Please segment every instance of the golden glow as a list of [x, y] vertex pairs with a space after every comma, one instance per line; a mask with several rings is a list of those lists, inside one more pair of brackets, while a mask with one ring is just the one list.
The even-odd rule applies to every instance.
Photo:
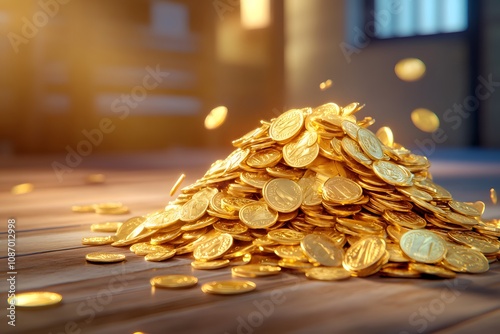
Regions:
[[426, 67], [424, 63], [420, 59], [416, 58], [406, 58], [400, 60], [395, 66], [394, 71], [398, 78], [404, 81], [413, 82], [411, 81], [416, 81], [422, 78], [426, 71]]
[[240, 0], [240, 7], [241, 23], [244, 28], [249, 29], [258, 29], [265, 28], [269, 26], [271, 21], [270, 4], [270, 0]]
[[33, 191], [34, 187], [34, 185], [30, 183], [22, 183], [24, 184], [19, 184], [13, 187], [12, 186], [11, 192], [12, 194], [17, 195], [25, 194]]
[[223, 106], [219, 106], [213, 109], [212, 109], [210, 113], [206, 116], [204, 124], [205, 124], [205, 128], [210, 130], [218, 128], [219, 126], [223, 124], [226, 118], [228, 110], [227, 107]]
[[411, 119], [413, 123], [416, 127], [422, 131], [427, 132], [432, 132], [436, 131], [439, 127], [440, 121], [438, 117], [435, 113], [430, 110], [423, 108], [419, 108], [412, 111], [411, 115]]
[[333, 83], [332, 80], [329, 79], [321, 83], [320, 84], [319, 86], [322, 91], [323, 91], [331, 87]]

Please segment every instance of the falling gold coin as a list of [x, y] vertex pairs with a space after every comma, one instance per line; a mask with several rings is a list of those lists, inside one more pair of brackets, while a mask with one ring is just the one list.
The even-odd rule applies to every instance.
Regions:
[[196, 277], [188, 275], [166, 275], [162, 276], [157, 276], [150, 279], [151, 285], [155, 287], [166, 288], [185, 288], [193, 286], [197, 284], [198, 280]]
[[412, 111], [411, 115], [411, 119], [413, 123], [416, 127], [422, 131], [430, 133], [435, 132], [439, 128], [440, 122], [438, 116], [433, 112], [428, 109], [423, 108], [419, 108]]
[[122, 254], [112, 253], [98, 252], [94, 252], [86, 255], [86, 260], [90, 262], [101, 263], [114, 263], [124, 261], [126, 257]]
[[206, 129], [210, 130], [218, 128], [219, 126], [223, 124], [226, 118], [228, 110], [227, 107], [223, 106], [219, 106], [213, 109], [212, 109], [210, 113], [206, 116], [204, 124]]
[[496, 205], [497, 203], [497, 194], [494, 188], [491, 188], [490, 191], [490, 197], [493, 204]]
[[333, 83], [332, 80], [329, 79], [323, 82], [321, 82], [319, 86], [322, 91], [323, 91], [331, 87]]
[[229, 280], [227, 281], [215, 281], [203, 284], [202, 288], [201, 288], [204, 293], [219, 294], [227, 295], [238, 294], [246, 293], [252, 291], [256, 288], [256, 283], [249, 281], [237, 281]]
[[185, 174], [181, 174], [177, 181], [176, 181], [174, 185], [171, 189], [169, 194], [170, 194], [171, 197], [177, 190], [181, 184], [184, 180], [186, 176]]
[[376, 136], [385, 146], [392, 147], [394, 144], [394, 137], [391, 128], [385, 126], [376, 131]]
[[33, 191], [34, 187], [35, 186], [31, 183], [22, 183], [24, 184], [19, 184], [13, 187], [12, 186], [11, 192], [12, 194], [17, 195], [25, 194]]
[[416, 81], [422, 78], [426, 71], [426, 67], [424, 63], [420, 59], [416, 58], [406, 58], [400, 60], [395, 66], [394, 71], [398, 78], [404, 81], [413, 82], [411, 81]]
[[52, 305], [60, 303], [63, 297], [60, 294], [52, 292], [38, 292], [32, 292], [18, 293], [15, 295], [8, 298], [8, 302], [10, 305], [14, 305], [18, 307], [39, 307]]

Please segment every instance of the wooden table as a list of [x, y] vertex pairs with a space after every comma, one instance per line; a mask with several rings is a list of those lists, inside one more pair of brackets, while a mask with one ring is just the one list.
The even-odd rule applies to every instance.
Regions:
[[[181, 172], [187, 173], [186, 185], [199, 178], [215, 159], [225, 157], [226, 151], [170, 150], [165, 152], [147, 154], [100, 156], [96, 154], [87, 157], [59, 182], [51, 166], [54, 161], [64, 162], [64, 156], [2, 158], [0, 165], [1, 240], [0, 263], [3, 277], [9, 277], [7, 265], [7, 219], [16, 219], [16, 237], [15, 280], [16, 292], [41, 290], [59, 292], [63, 297], [63, 302], [56, 306], [37, 309], [15, 308], [15, 327], [9, 326], [4, 303], [0, 324], [0, 333], [283, 333], [414, 333], [431, 332], [448, 333], [497, 333], [500, 323], [500, 265], [495, 262], [487, 273], [476, 275], [461, 274], [455, 279], [400, 279], [375, 276], [330, 283], [308, 280], [303, 275], [286, 271], [277, 276], [253, 279], [259, 287], [254, 292], [236, 296], [205, 295], [199, 287], [207, 281], [232, 278], [228, 268], [211, 271], [195, 270], [190, 267], [191, 258], [183, 256], [159, 263], [148, 262], [124, 248], [81, 246], [81, 237], [107, 234], [89, 232], [90, 224], [104, 221], [123, 220], [133, 215], [142, 215], [164, 206], [171, 199], [167, 193]], [[500, 206], [492, 206], [488, 196], [490, 187], [500, 188], [500, 152], [449, 151], [430, 157], [436, 182], [448, 188], [457, 200], [484, 200], [488, 205], [485, 217], [500, 217]], [[152, 289], [148, 280], [153, 276], [172, 273], [191, 274], [199, 278], [198, 287], [180, 290]], [[130, 207], [131, 215], [117, 216], [72, 213], [71, 205], [119, 201]], [[104, 265], [88, 264], [84, 258], [87, 253], [98, 250], [122, 253], [127, 256], [126, 262]], [[35, 187], [31, 193], [16, 195], [9, 193], [12, 185], [31, 181]], [[87, 184], [84, 177], [92, 173], [103, 173], [107, 177], [104, 184]], [[2, 277], [0, 296], [5, 300], [9, 287]]]

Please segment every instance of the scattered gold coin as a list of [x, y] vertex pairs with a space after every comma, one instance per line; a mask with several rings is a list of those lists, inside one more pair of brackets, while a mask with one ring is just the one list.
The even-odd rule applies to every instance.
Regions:
[[229, 295], [246, 293], [252, 291], [256, 288], [256, 284], [250, 281], [238, 281], [230, 280], [228, 281], [215, 281], [203, 284], [201, 289], [205, 293], [216, 294]]
[[112, 263], [121, 262], [125, 260], [126, 256], [122, 254], [112, 253], [98, 252], [94, 252], [86, 255], [86, 260], [90, 262], [101, 263]]
[[194, 286], [198, 283], [198, 279], [196, 277], [188, 275], [176, 275], [174, 274], [172, 275], [157, 276], [150, 279], [150, 284], [155, 287], [164, 288], [186, 288]]
[[196, 269], [203, 270], [208, 270], [217, 269], [221, 268], [226, 267], [230, 264], [230, 260], [226, 259], [219, 259], [221, 260], [205, 261], [196, 260], [192, 262], [191, 261], [191, 266]]
[[102, 223], [96, 223], [91, 225], [90, 227], [91, 231], [96, 232], [115, 232], [119, 229], [122, 224], [121, 222], [106, 222]]
[[82, 244], [85, 245], [105, 245], [113, 243], [115, 241], [114, 236], [96, 236], [94, 237], [83, 237], [82, 240]]
[[73, 205], [71, 208], [72, 211], [78, 213], [91, 213], [95, 212], [95, 207], [92, 205]]
[[40, 307], [52, 305], [60, 303], [62, 301], [62, 297], [60, 294], [52, 292], [46, 292], [37, 291], [33, 292], [29, 292], [17, 293], [15, 295], [8, 298], [8, 303], [16, 306], [17, 307]]
[[210, 112], [206, 117], [204, 122], [205, 128], [210, 130], [215, 129], [222, 125], [224, 122], [226, 118], [228, 110], [227, 107], [223, 106], [218, 106], [210, 111]]
[[310, 279], [326, 281], [333, 281], [346, 279], [351, 277], [351, 273], [343, 268], [341, 267], [316, 267], [310, 268], [305, 270], [305, 276]]

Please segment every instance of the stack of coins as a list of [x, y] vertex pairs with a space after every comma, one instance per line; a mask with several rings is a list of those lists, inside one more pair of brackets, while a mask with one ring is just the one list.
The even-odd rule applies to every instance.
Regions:
[[376, 273], [393, 277], [418, 277], [425, 276], [454, 277], [457, 272], [480, 273], [489, 270], [489, 264], [500, 258], [500, 220], [485, 221], [481, 218], [485, 206], [483, 202], [467, 203], [454, 200], [450, 192], [434, 182], [429, 171], [430, 163], [426, 157], [416, 154], [396, 143], [391, 130], [385, 127], [374, 133], [369, 128], [375, 121], [370, 117], [357, 119], [356, 114], [363, 106], [356, 102], [340, 108], [336, 103], [328, 103], [315, 108], [292, 109], [269, 121], [261, 121], [260, 126], [232, 142], [235, 149], [227, 158], [215, 161], [202, 178], [180, 190], [180, 195], [163, 209], [144, 216], [130, 218], [118, 227], [110, 245], [121, 247], [131, 246], [131, 250], [151, 261], [163, 261], [175, 255], [193, 254], [193, 268], [206, 270], [233, 265], [232, 272], [234, 276], [253, 277], [280, 274], [281, 268], [304, 271], [308, 278], [327, 280], [344, 279], [351, 276], [365, 277]]

